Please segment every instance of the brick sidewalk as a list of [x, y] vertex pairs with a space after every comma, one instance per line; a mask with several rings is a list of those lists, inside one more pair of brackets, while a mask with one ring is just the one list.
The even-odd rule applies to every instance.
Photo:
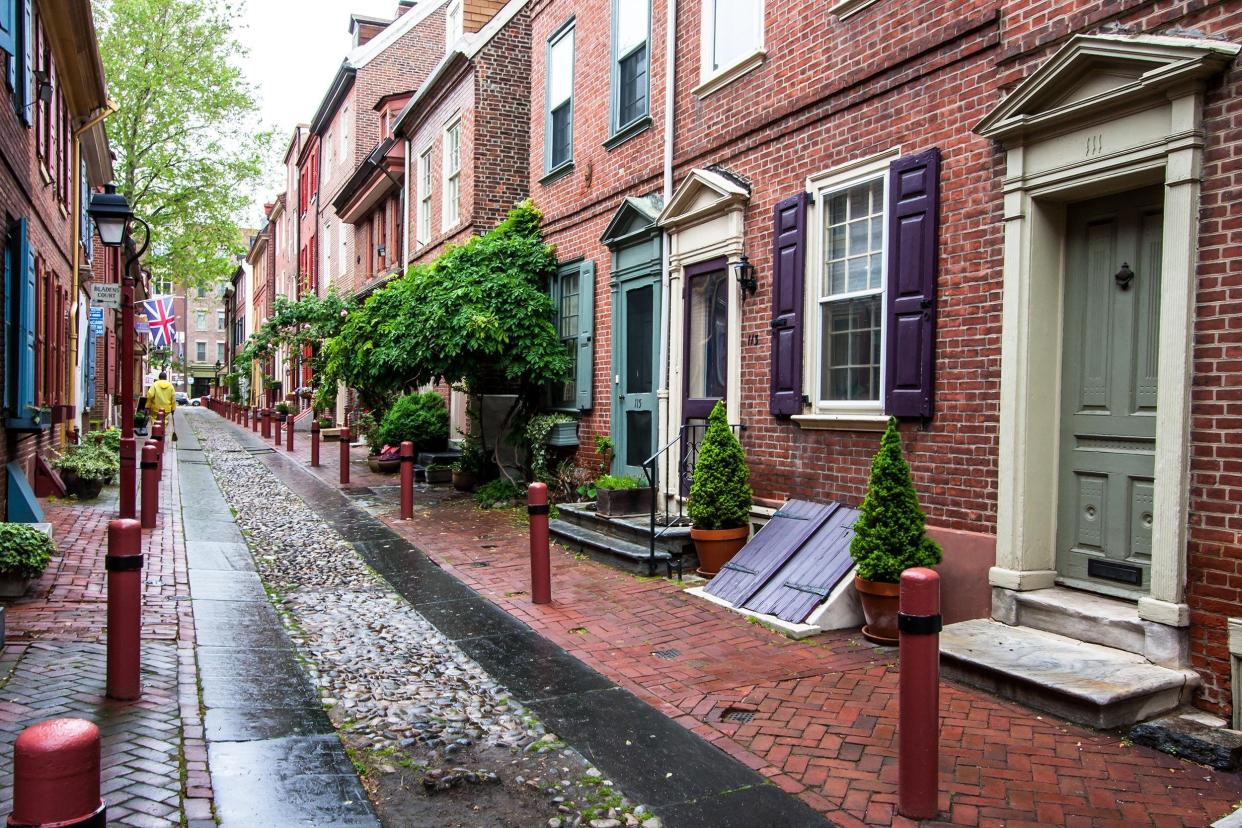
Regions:
[[[896, 651], [870, 645], [854, 632], [831, 633], [794, 643], [734, 613], [683, 593], [677, 582], [634, 577], [554, 547], [553, 605], [529, 604], [528, 538], [521, 512], [480, 512], [469, 500], [446, 498], [446, 486], [415, 494], [415, 519], [406, 523], [395, 519], [395, 476], [373, 475], [366, 467], [364, 447], [351, 453], [351, 489], [369, 488], [383, 504], [380, 518], [472, 588], [558, 645], [843, 826], [912, 824], [896, 815]], [[1128, 743], [1116, 734], [1090, 730], [953, 683], [942, 683], [941, 813], [950, 825], [1024, 827], [1029, 826], [1204, 826], [1231, 811], [1242, 797], [1242, 779]], [[324, 444], [318, 478], [337, 484], [337, 444]], [[309, 436], [298, 433], [296, 459], [309, 464]]]
[[42, 577], [21, 600], [6, 605], [7, 641], [0, 659], [0, 816], [10, 813], [12, 802], [12, 745], [23, 728], [50, 718], [73, 716], [93, 721], [101, 727], [103, 758], [103, 789], [110, 824], [139, 826], [212, 825], [212, 795], [197, 690], [193, 624], [174, 450], [168, 448], [157, 527], [143, 531], [143, 697], [135, 703], [114, 702], [105, 698], [106, 574], [103, 564], [108, 522], [116, 517], [116, 488], [108, 487], [98, 502], [46, 501], [46, 519], [53, 524], [58, 551]]

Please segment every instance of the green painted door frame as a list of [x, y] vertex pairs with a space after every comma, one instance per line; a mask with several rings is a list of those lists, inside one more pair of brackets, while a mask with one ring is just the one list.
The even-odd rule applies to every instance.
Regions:
[[1057, 567], [1060, 583], [1120, 597], [1136, 598], [1149, 592], [1150, 580], [1154, 470], [1163, 192], [1155, 187], [1073, 205], [1067, 211], [1066, 278], [1062, 368], [1057, 545]]

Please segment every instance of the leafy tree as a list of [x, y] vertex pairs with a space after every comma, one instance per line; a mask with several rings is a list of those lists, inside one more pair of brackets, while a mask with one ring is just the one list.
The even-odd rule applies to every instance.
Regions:
[[903, 453], [895, 418], [890, 418], [879, 449], [873, 458], [868, 489], [855, 524], [850, 550], [858, 569], [858, 576], [865, 580], [890, 583], [899, 583], [901, 573], [907, 568], [937, 565], [942, 559], [941, 547], [925, 534], [925, 522]]
[[749, 482], [749, 472], [742, 447], [729, 424], [724, 405], [718, 401], [709, 415], [707, 428], [699, 447], [686, 511], [695, 528], [708, 530], [736, 528], [746, 525], [752, 501], [752, 492]]
[[338, 336], [326, 345], [325, 382], [339, 380], [356, 389], [366, 407], [379, 408], [405, 389], [441, 381], [464, 386], [471, 394], [502, 391], [516, 394], [527, 409], [535, 407], [546, 384], [568, 375], [570, 358], [553, 324], [553, 305], [544, 287], [556, 264], [554, 250], [541, 240], [542, 214], [528, 201], [516, 206], [494, 230], [449, 249], [432, 263], [412, 266], [404, 276], [379, 290], [347, 318]]
[[[235, 357], [235, 366], [246, 366], [256, 360], [261, 361], [273, 356], [281, 347], [297, 352], [305, 345], [317, 346], [324, 341], [338, 335], [353, 304], [352, 299], [343, 299], [332, 290], [323, 298], [308, 293], [294, 302], [280, 295], [275, 299], [271, 316], [253, 333]], [[317, 376], [322, 372], [322, 353], [317, 353], [312, 359], [312, 375]]]
[[110, 143], [117, 156], [118, 186], [138, 216], [150, 223], [153, 242], [146, 260], [154, 281], [197, 287], [213, 283], [235, 266], [234, 256], [243, 250], [237, 222], [248, 201], [247, 190], [260, 179], [262, 161], [271, 135], [254, 130], [257, 119], [254, 91], [243, 77], [237, 61], [245, 52], [233, 35], [231, 6], [219, 0], [95, 0], [94, 7], [109, 93], [119, 110], [105, 122]]

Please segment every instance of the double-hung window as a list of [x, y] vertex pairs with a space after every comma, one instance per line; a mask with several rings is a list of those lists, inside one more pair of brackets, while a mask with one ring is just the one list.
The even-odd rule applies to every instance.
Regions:
[[548, 42], [545, 62], [547, 73], [546, 88], [545, 151], [545, 171], [550, 172], [561, 169], [573, 161], [573, 107], [575, 30], [572, 20], [555, 32]]
[[418, 207], [417, 242], [421, 245], [427, 244], [432, 236], [432, 191], [433, 187], [432, 160], [433, 147], [428, 146], [419, 157], [418, 166]]
[[196, 348], [195, 357], [196, 362], [201, 363], [205, 363], [207, 360], [207, 342], [204, 340], [197, 340], [195, 344]]
[[592, 408], [592, 394], [594, 299], [595, 268], [593, 261], [584, 260], [560, 266], [550, 281], [549, 290], [554, 308], [554, 319], [557, 332], [567, 351], [570, 362], [569, 371], [563, 380], [552, 384], [549, 390], [549, 403], [552, 408], [586, 410]]
[[460, 218], [461, 152], [461, 121], [459, 117], [445, 130], [444, 151], [444, 191], [443, 224], [446, 229], [455, 226]]
[[649, 40], [650, 0], [613, 0], [612, 135], [636, 124], [649, 113]]
[[451, 0], [446, 11], [446, 51], [451, 49], [463, 35], [463, 5], [462, 0]]
[[700, 94], [705, 94], [759, 64], [764, 54], [764, 0], [704, 0], [703, 5], [701, 80]]
[[199, 331], [203, 331], [207, 330], [206, 311], [200, 309], [195, 311], [195, 330]]
[[818, 406], [823, 409], [880, 409], [883, 398], [884, 332], [886, 268], [886, 172], [880, 171], [851, 180], [837, 183], [819, 191], [817, 201], [820, 236], [818, 271], [818, 373], [816, 384]]
[[221, 310], [217, 311], [216, 318], [217, 325], [216, 327], [217, 331], [225, 331], [225, 312]]

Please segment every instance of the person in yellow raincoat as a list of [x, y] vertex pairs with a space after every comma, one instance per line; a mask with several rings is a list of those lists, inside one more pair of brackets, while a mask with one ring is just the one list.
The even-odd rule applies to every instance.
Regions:
[[146, 395], [148, 412], [153, 416], [161, 412], [165, 412], [171, 415], [176, 408], [175, 387], [168, 381], [166, 372], [161, 372], [156, 381], [151, 384]]

